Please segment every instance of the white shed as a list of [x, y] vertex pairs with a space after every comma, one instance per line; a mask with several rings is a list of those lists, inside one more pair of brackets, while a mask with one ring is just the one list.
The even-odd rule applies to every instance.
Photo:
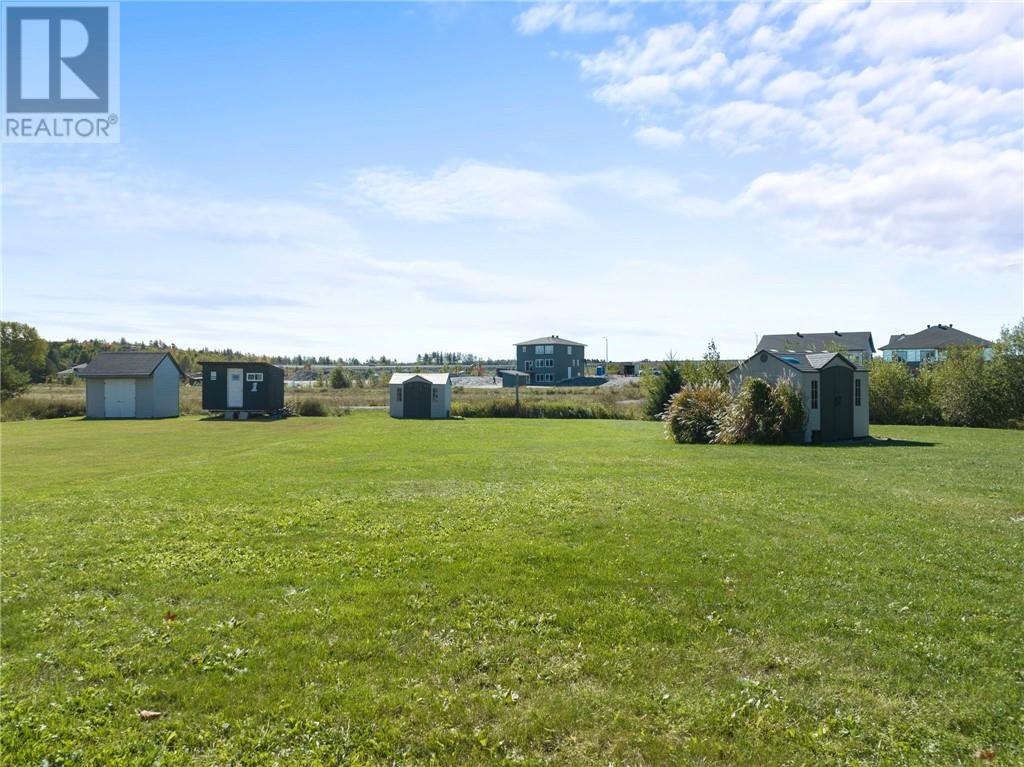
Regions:
[[841, 353], [821, 353], [777, 352], [761, 350], [729, 372], [731, 389], [736, 393], [745, 378], [758, 377], [772, 384], [784, 379], [801, 394], [807, 419], [804, 431], [804, 442], [833, 442], [867, 437], [869, 433], [869, 408], [868, 371], [848, 359]]
[[393, 418], [444, 419], [451, 416], [451, 378], [449, 374], [401, 373], [393, 373], [389, 382], [389, 413]]
[[103, 352], [76, 373], [86, 381], [86, 417], [92, 419], [141, 419], [175, 417], [179, 415], [179, 385], [184, 374], [169, 352]]

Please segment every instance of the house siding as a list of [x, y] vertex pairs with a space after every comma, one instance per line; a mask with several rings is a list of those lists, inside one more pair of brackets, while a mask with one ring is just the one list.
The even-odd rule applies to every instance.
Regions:
[[85, 378], [86, 388], [86, 418], [100, 419], [105, 418], [105, 379], [95, 378]]
[[180, 413], [180, 378], [178, 369], [169, 358], [165, 358], [158, 366], [154, 372], [151, 384], [152, 400], [152, 417], [156, 418], [177, 417]]

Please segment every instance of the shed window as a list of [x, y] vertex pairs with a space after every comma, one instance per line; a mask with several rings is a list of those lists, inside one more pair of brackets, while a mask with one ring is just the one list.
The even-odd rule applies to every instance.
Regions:
[[814, 410], [818, 409], [818, 380], [811, 381], [811, 409]]
[[401, 386], [397, 386], [399, 387], [396, 387], [396, 401], [400, 403], [401, 401], [402, 403], [402, 391], [403, 391]]
[[855, 406], [860, 407], [862, 403], [861, 394], [861, 379], [857, 378], [854, 382], [855, 390]]
[[433, 397], [433, 401], [437, 402], [438, 400], [439, 402], [439, 395], [440, 387], [439, 387], [434, 386], [432, 390]]
[[263, 382], [263, 373], [246, 373], [246, 381], [254, 382], [256, 381]]
[[217, 379], [217, 371], [215, 370], [211, 370], [210, 373], [209, 380], [214, 381], [218, 380]]

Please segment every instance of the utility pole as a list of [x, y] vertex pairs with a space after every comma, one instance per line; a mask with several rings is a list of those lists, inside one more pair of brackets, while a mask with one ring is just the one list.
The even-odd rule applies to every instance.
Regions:
[[605, 374], [608, 375], [609, 356], [608, 347], [608, 337], [603, 337], [605, 341], [606, 348], [605, 363]]

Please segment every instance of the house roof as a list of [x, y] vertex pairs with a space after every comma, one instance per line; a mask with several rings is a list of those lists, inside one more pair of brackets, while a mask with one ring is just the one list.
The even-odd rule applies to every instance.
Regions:
[[586, 344], [554, 336], [549, 336], [530, 340], [517, 342], [516, 345], [559, 345], [586, 346]]
[[85, 368], [77, 371], [78, 377], [118, 377], [133, 378], [150, 376], [165, 358], [169, 358], [177, 369], [180, 377], [185, 375], [178, 364], [169, 352], [102, 352], [89, 362]]
[[889, 343], [882, 347], [881, 350], [942, 349], [952, 346], [991, 346], [992, 342], [957, 329], [950, 325], [940, 325], [931, 326], [914, 334], [898, 334], [890, 336]]
[[760, 350], [747, 359], [730, 369], [730, 373], [739, 368], [744, 364], [762, 353], [771, 355], [785, 364], [802, 372], [813, 372], [825, 367], [837, 358], [842, 362], [855, 370], [862, 371], [867, 369], [852, 362], [842, 354], [837, 352], [804, 353], [800, 352], [776, 352], [769, 350]]
[[755, 351], [766, 350], [780, 352], [796, 351], [801, 352], [817, 352], [840, 348], [852, 351], [875, 351], [872, 335], [870, 331], [834, 331], [829, 333], [813, 333], [771, 334], [762, 336]]
[[420, 379], [435, 385], [442, 385], [450, 383], [450, 374], [446, 373], [393, 373], [389, 380], [389, 384], [401, 384], [413, 379]]

